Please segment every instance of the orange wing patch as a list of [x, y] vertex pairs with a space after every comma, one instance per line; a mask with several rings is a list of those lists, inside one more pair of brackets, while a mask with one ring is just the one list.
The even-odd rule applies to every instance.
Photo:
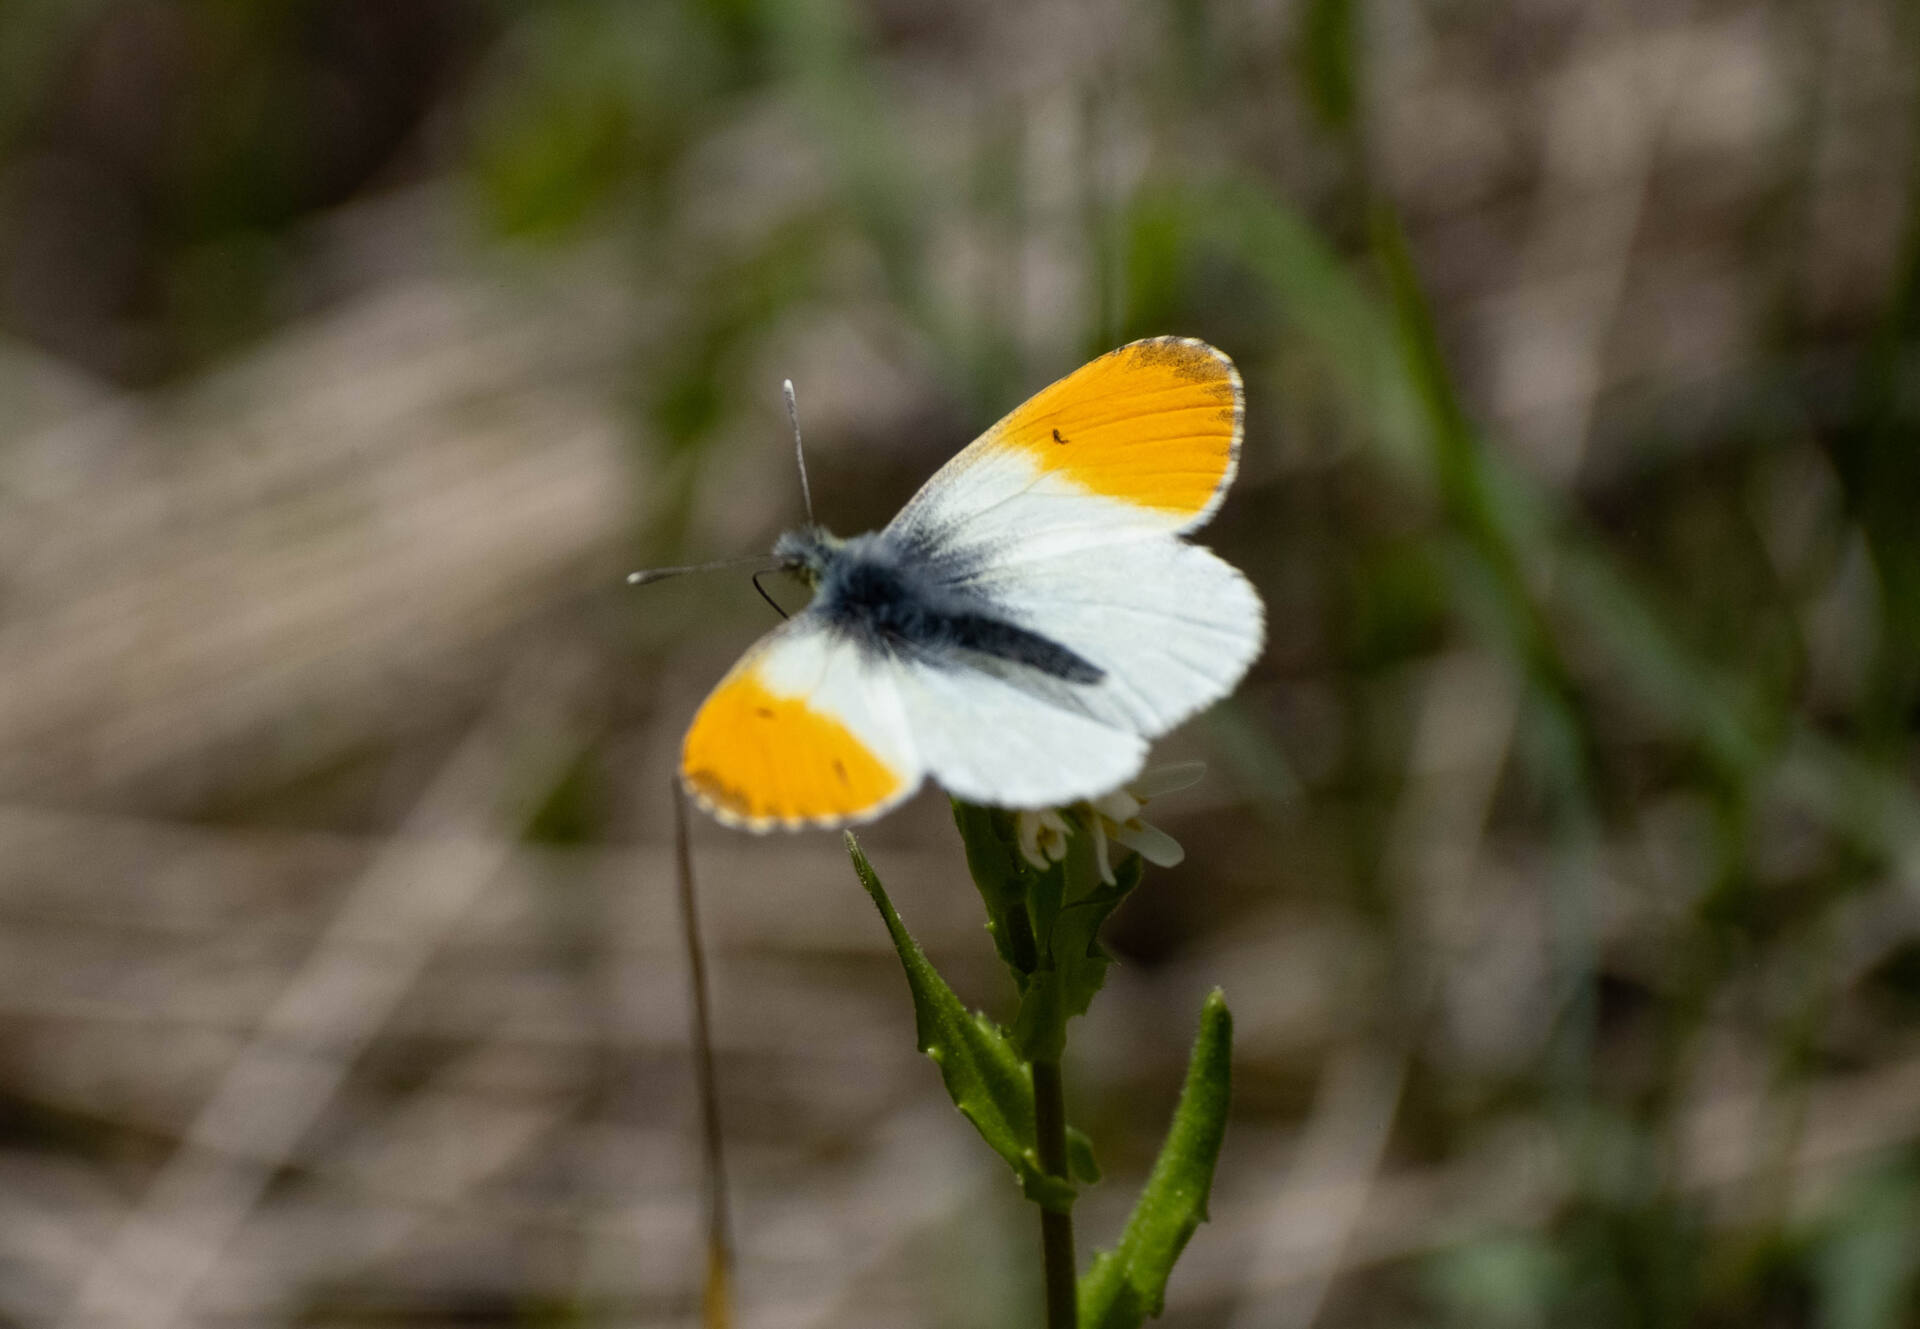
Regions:
[[1243, 418], [1241, 380], [1230, 359], [1212, 347], [1192, 339], [1165, 337], [1131, 343], [1106, 354], [1040, 392], [999, 422], [982, 442], [1018, 449], [1046, 471], [1061, 473], [1092, 492], [1124, 500], [1196, 523], [1210, 513], [1235, 472]]
[[722, 682], [698, 712], [683, 744], [682, 777], [689, 789], [719, 815], [758, 825], [842, 822], [877, 808], [903, 792], [904, 781], [840, 721], [808, 706], [804, 699], [774, 695], [746, 667]]

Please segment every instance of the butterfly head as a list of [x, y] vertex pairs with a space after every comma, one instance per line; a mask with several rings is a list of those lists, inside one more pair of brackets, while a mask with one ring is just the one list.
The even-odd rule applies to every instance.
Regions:
[[781, 569], [797, 576], [811, 588], [817, 588], [844, 544], [842, 540], [818, 526], [808, 526], [784, 533], [778, 538], [772, 552]]

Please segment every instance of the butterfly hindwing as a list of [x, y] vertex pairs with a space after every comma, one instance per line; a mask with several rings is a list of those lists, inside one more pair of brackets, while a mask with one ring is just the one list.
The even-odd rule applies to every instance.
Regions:
[[723, 821], [755, 830], [837, 826], [872, 818], [911, 795], [924, 776], [890, 666], [830, 629], [816, 614], [803, 613], [757, 642], [704, 701], [683, 742], [681, 771], [683, 783], [699, 803]]
[[1086, 686], [1052, 677], [1030, 667], [999, 660], [975, 657], [903, 670], [898, 685], [919, 752], [933, 778], [954, 797], [982, 805], [1035, 808], [1064, 804], [1110, 791], [1136, 775], [1144, 763], [1149, 744], [1137, 731], [1112, 722], [1081, 705], [1076, 694]]
[[1264, 615], [1261, 600], [1242, 574], [1206, 549], [1168, 535], [1146, 534], [1057, 553], [1028, 556], [1017, 546], [983, 557], [974, 573], [978, 586], [1012, 622], [1035, 629], [1103, 671], [1100, 680], [1074, 691], [1067, 704], [1149, 738], [1160, 735], [1231, 691], [1264, 646]]

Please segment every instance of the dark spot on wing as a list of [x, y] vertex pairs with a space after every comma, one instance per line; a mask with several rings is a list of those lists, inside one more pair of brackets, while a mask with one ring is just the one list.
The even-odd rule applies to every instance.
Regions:
[[1065, 445], [1069, 442], [1056, 427], [1051, 431], [1053, 440], [1056, 444]]

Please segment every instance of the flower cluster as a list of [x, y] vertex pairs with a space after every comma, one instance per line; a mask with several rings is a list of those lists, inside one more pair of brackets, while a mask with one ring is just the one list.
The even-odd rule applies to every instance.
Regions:
[[1114, 885], [1110, 843], [1117, 843], [1158, 867], [1173, 867], [1184, 859], [1184, 850], [1173, 838], [1140, 818], [1148, 800], [1192, 786], [1205, 774], [1203, 762], [1174, 764], [1145, 772], [1132, 784], [1092, 800], [1065, 807], [1018, 811], [1016, 818], [1020, 851], [1027, 862], [1040, 871], [1064, 859], [1075, 822], [1090, 832], [1101, 881]]

